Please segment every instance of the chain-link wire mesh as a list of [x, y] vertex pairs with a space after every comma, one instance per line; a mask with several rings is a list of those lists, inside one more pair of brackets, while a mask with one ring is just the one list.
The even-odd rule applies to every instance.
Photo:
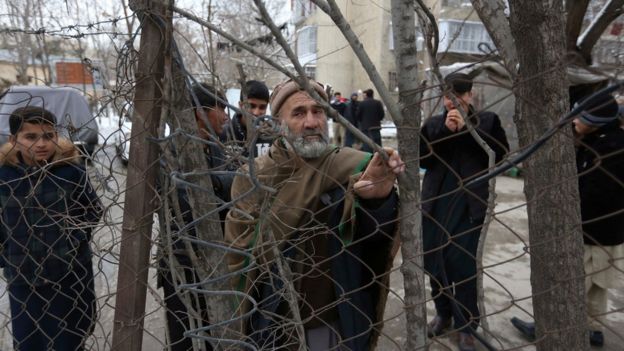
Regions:
[[[215, 346], [262, 350], [370, 350], [402, 350], [406, 339], [405, 294], [402, 270], [410, 261], [424, 260], [419, 270], [427, 288], [425, 304], [429, 321], [427, 346], [434, 350], [456, 350], [458, 341], [475, 331], [480, 340], [473, 340], [479, 349], [532, 349], [541, 341], [532, 337], [532, 297], [545, 292], [531, 289], [532, 250], [547, 243], [529, 241], [527, 204], [541, 201], [540, 194], [526, 199], [521, 163], [496, 180], [495, 207], [488, 212], [488, 185], [466, 186], [490, 170], [486, 154], [468, 131], [440, 111], [445, 102], [438, 86], [428, 86], [423, 109], [419, 165], [422, 182], [423, 252], [413, 249], [409, 258], [400, 254], [399, 223], [417, 214], [401, 212], [398, 186], [378, 200], [355, 197], [353, 186], [370, 161], [370, 155], [355, 150], [330, 147], [318, 157], [296, 158], [297, 150], [278, 136], [286, 132], [283, 122], [274, 118], [258, 119], [247, 127], [246, 142], [231, 140], [213, 126], [214, 115], [235, 109], [238, 102], [221, 98], [203, 113], [192, 107], [202, 102], [196, 84], [203, 81], [218, 89], [202, 91], [213, 98], [216, 90], [225, 90], [213, 64], [197, 65], [205, 51], [188, 52], [175, 46], [168, 53], [184, 83], [166, 76], [158, 88], [162, 97], [152, 103], [169, 107], [158, 122], [159, 134], [145, 137], [134, 124], [137, 77], [139, 25], [123, 35], [116, 25], [134, 18], [130, 16], [112, 20], [47, 27], [42, 30], [14, 27], [2, 32], [13, 35], [62, 37], [109, 36], [116, 60], [108, 74], [116, 79], [114, 88], [82, 97], [86, 87], [62, 88], [12, 87], [0, 98], [0, 126], [7, 143], [0, 150], [1, 261], [4, 270], [0, 300], [1, 349], [66, 349], [111, 350], [115, 328], [139, 328], [143, 349], [204, 350]], [[584, 270], [576, 275], [586, 286], [588, 321], [580, 327], [595, 344], [603, 332], [605, 350], [617, 350], [624, 340], [623, 295], [624, 152], [621, 123], [603, 100], [584, 118], [597, 124], [583, 137], [570, 132], [569, 124], [558, 130], [575, 149], [578, 176], [582, 222], [570, 222], [570, 228], [584, 231]], [[494, 151], [498, 166], [533, 146], [518, 144], [504, 84], [479, 76], [473, 86], [473, 104], [462, 117]], [[131, 294], [117, 284], [119, 271], [137, 268], [121, 265], [122, 232], [134, 229], [125, 226], [123, 216], [129, 206], [140, 207], [145, 203], [156, 204], [157, 210], [143, 218], [152, 223], [148, 252], [135, 252], [148, 256], [147, 281], [136, 284], [148, 292], [144, 311], [126, 326], [114, 317], [117, 310], [131, 313], [137, 306], [116, 306], [120, 294]], [[158, 179], [143, 198], [126, 198], [128, 173], [140, 171], [129, 154], [130, 143], [158, 146]], [[10, 130], [9, 116], [21, 106], [42, 106], [56, 115], [59, 140], [50, 137], [38, 120], [32, 133], [33, 147]], [[398, 147], [396, 126], [383, 122], [378, 133], [384, 146]], [[311, 132], [316, 139], [335, 138], [330, 120]], [[203, 228], [213, 228], [222, 240], [212, 240]], [[227, 306], [214, 306], [215, 296], [227, 297]], [[216, 274], [216, 265], [226, 265], [230, 274]], [[40, 144], [50, 145], [51, 155], [37, 149]], [[416, 167], [416, 159], [403, 159], [409, 169]], [[556, 257], [537, 257], [544, 266]], [[553, 277], [553, 290], [566, 284]], [[230, 318], [210, 320], [218, 312]], [[552, 180], [555, 189], [567, 179]], [[581, 240], [567, 236], [548, 240]], [[545, 330], [543, 339], [557, 330]]]

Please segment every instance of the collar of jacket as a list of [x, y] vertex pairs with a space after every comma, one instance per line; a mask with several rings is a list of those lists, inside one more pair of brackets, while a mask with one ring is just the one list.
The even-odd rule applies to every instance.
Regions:
[[[59, 138], [54, 155], [52, 157], [47, 164], [51, 166], [66, 164], [79, 164], [80, 158], [80, 153], [73, 143], [69, 140], [64, 138]], [[21, 154], [13, 144], [9, 142], [0, 147], [0, 166], [6, 165], [24, 169], [33, 168], [24, 163]]]

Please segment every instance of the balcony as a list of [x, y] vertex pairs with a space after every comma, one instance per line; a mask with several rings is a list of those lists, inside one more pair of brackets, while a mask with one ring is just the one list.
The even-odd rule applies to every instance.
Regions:
[[483, 55], [484, 54], [479, 48], [479, 43], [486, 43], [494, 50], [494, 45], [482, 22], [454, 20], [455, 19], [441, 19], [439, 22], [440, 41], [439, 46], [439, 53], [447, 52], [451, 53]]

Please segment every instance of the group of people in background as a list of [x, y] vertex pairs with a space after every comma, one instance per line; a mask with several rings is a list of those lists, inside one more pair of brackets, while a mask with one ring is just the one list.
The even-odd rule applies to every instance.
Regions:
[[[231, 119], [227, 117], [225, 95], [213, 86], [199, 83], [192, 88], [190, 101], [195, 101], [194, 114], [215, 195], [224, 203], [237, 200], [219, 214], [224, 242], [233, 249], [224, 255], [233, 277], [231, 286], [249, 297], [232, 299], [238, 314], [243, 317], [237, 327], [244, 341], [260, 349], [299, 349], [299, 325], [289, 322], [296, 317], [302, 321], [307, 350], [373, 350], [381, 331], [392, 263], [399, 246], [397, 178], [407, 167], [395, 149], [382, 147], [383, 157], [349, 131], [334, 131], [335, 145], [330, 144], [327, 103], [377, 145], [381, 145], [381, 124], [385, 110], [369, 88], [362, 102], [354, 92], [347, 101], [337, 91], [331, 99], [321, 84], [309, 78], [308, 84], [323, 101], [316, 100], [294, 80], [288, 80], [275, 87], [271, 95], [264, 82], [247, 81], [240, 97], [240, 111]], [[1, 263], [7, 277], [16, 350], [81, 350], [95, 322], [95, 296], [89, 244], [92, 230], [102, 216], [102, 207], [84, 168], [75, 162], [75, 149], [56, 136], [56, 118], [43, 108], [17, 109], [11, 116], [11, 138], [0, 154]], [[476, 281], [477, 272], [476, 251], [485, 216], [488, 193], [487, 183], [470, 189], [462, 187], [466, 180], [488, 171], [488, 155], [469, 133], [469, 124], [494, 151], [497, 164], [509, 153], [509, 144], [498, 115], [473, 107], [472, 78], [464, 73], [447, 75], [442, 93], [443, 112], [425, 120], [421, 132], [421, 167], [425, 169], [422, 192], [424, 267], [429, 276], [436, 315], [428, 325], [428, 336], [435, 339], [452, 329], [458, 332], [457, 345], [461, 351], [476, 350], [475, 333], [479, 324]], [[595, 101], [573, 121], [577, 137], [577, 161], [585, 244], [585, 263], [592, 344], [602, 345], [601, 326], [592, 318], [606, 313], [606, 289], [611, 287], [616, 273], [608, 258], [624, 256], [624, 156], [623, 131], [617, 119], [617, 107], [610, 96]], [[171, 213], [171, 252], [160, 257], [158, 277], [167, 311], [167, 337], [171, 350], [193, 350], [189, 307], [201, 312], [204, 326], [208, 324], [206, 297], [186, 300], [180, 283], [201, 283], [182, 236], [197, 236], [189, 196], [188, 189], [181, 185], [167, 197], [179, 204], [178, 213]], [[223, 145], [235, 145], [239, 156], [234, 163]], [[532, 325], [524, 321], [516, 325], [530, 335]], [[184, 276], [171, 272], [172, 256]], [[291, 274], [282, 275], [284, 263]], [[213, 349], [206, 340], [201, 347]], [[273, 117], [265, 116], [269, 106]], [[288, 288], [296, 290], [292, 298]], [[359, 143], [361, 150], [350, 147]]]
[[[374, 90], [368, 89], [363, 92], [364, 98], [361, 102], [357, 92], [352, 93], [349, 100], [343, 98], [341, 92], [335, 92], [330, 102], [331, 107], [342, 116], [350, 123], [378, 145], [382, 147], [381, 128], [381, 121], [385, 118], [385, 113], [383, 105], [380, 101], [374, 98]], [[333, 128], [334, 144], [347, 147], [354, 147], [366, 152], [372, 152], [372, 148], [368, 144], [364, 143], [357, 139], [351, 131], [342, 126], [335, 118], [333, 121]]]

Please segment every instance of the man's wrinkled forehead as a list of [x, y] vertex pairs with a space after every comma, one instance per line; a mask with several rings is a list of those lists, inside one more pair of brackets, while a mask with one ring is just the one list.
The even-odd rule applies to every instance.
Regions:
[[305, 91], [299, 91], [289, 96], [285, 101], [284, 104], [290, 106], [293, 110], [297, 109], [306, 108], [323, 108], [323, 105], [312, 97]]

